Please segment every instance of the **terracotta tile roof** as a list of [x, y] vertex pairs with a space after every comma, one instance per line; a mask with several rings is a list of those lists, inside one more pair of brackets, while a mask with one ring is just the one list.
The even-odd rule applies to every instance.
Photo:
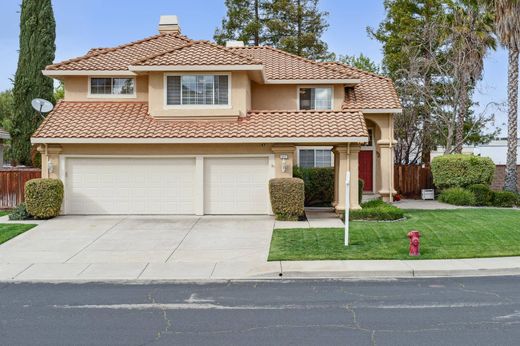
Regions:
[[292, 138], [296, 141], [300, 138], [329, 137], [368, 137], [367, 129], [363, 116], [360, 112], [330, 111], [250, 111], [247, 116], [234, 121], [158, 121], [149, 115], [147, 103], [133, 102], [69, 102], [61, 101], [40, 126], [32, 138], [102, 138], [106, 139], [137, 138], [249, 138]]
[[2, 128], [0, 128], [0, 139], [9, 139], [11, 138], [9, 133], [5, 130]]
[[201, 40], [202, 41], [193, 41], [186, 44], [135, 62], [131, 65], [149, 66], [188, 65], [188, 66], [197, 65], [260, 65], [263, 63], [248, 56], [242, 55], [237, 52], [225, 47]]
[[100, 48], [89, 51], [86, 55], [47, 66], [46, 70], [127, 70], [129, 65], [137, 60], [170, 50], [173, 48], [178, 47], [190, 42], [191, 41], [182, 35], [171, 33], [163, 33], [148, 38], [112, 48]]
[[320, 63], [321, 64], [338, 70], [351, 75], [362, 81], [354, 87], [347, 87], [345, 90], [345, 99], [342, 108], [344, 110], [377, 109], [401, 109], [401, 104], [393, 83], [391, 79], [368, 72], [337, 62]]
[[234, 50], [239, 51], [263, 62], [267, 79], [276, 80], [311, 79], [350, 79], [355, 78], [350, 74], [340, 70], [291, 54], [281, 50], [266, 46], [248, 46], [244, 47], [235, 47], [229, 48]]

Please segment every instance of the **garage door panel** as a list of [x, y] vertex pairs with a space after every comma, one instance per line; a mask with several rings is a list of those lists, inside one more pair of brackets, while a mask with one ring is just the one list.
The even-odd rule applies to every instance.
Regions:
[[205, 178], [204, 195], [204, 211], [208, 214], [264, 214], [268, 212], [268, 158], [209, 158], [204, 160], [204, 174]]
[[108, 158], [75, 158], [67, 160], [67, 179], [66, 212], [70, 214], [192, 214], [194, 210], [194, 180], [195, 160], [190, 158], [182, 159]]

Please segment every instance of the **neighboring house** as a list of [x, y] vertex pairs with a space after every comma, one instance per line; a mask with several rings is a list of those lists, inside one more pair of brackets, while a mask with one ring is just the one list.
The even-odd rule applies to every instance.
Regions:
[[158, 35], [116, 47], [91, 49], [86, 55], [48, 66], [42, 73], [64, 82], [65, 97], [47, 117], [31, 139], [42, 154], [42, 176], [62, 179], [65, 185], [64, 214], [271, 214], [267, 181], [275, 177], [291, 177], [297, 148], [327, 146], [333, 150], [336, 176], [334, 205], [339, 212], [345, 209], [345, 179], [347, 171], [351, 171], [351, 206], [358, 209], [358, 176], [367, 177], [369, 190], [378, 193], [386, 200], [391, 199], [393, 182], [393, 114], [400, 112], [400, 105], [392, 81], [339, 63], [318, 63], [269, 47], [245, 47], [238, 42], [230, 42], [225, 48], [206, 41], [196, 41], [182, 36], [175, 16], [162, 16]]
[[1, 128], [0, 129], [0, 169], [4, 164], [4, 143], [5, 141], [10, 139], [10, 136], [8, 132]]
[[[491, 158], [496, 166], [506, 165], [507, 157], [507, 138], [501, 138], [493, 140], [486, 144], [474, 145], [464, 145], [462, 152], [465, 154], [472, 154], [480, 156], [487, 157]], [[434, 157], [443, 155], [444, 151], [442, 147], [439, 147], [437, 150], [431, 153], [432, 158]], [[517, 164], [520, 165], [520, 150], [517, 150]], [[520, 138], [519, 141], [520, 144]]]

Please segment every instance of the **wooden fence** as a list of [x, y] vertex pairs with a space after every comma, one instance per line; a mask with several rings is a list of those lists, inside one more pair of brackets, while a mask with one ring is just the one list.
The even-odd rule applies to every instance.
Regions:
[[420, 198], [422, 189], [430, 189], [434, 188], [433, 183], [433, 179], [430, 167], [423, 167], [419, 165], [394, 165], [394, 187], [397, 192], [406, 197], [411, 198]]
[[0, 209], [10, 209], [15, 207], [24, 200], [24, 189], [26, 181], [32, 179], [41, 177], [41, 170], [36, 168], [14, 168], [10, 169], [0, 169]]

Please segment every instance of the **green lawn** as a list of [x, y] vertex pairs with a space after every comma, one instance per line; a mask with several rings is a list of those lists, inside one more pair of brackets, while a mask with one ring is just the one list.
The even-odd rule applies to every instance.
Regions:
[[[0, 224], [0, 244], [1, 244], [19, 235], [36, 226], [31, 224]], [[11, 211], [4, 210], [0, 210], [0, 216], [8, 215]]]
[[451, 210], [405, 211], [407, 221], [382, 223], [355, 221], [351, 223], [349, 248], [343, 245], [344, 230], [339, 228], [292, 229], [275, 229], [272, 238], [269, 260], [322, 260], [345, 259], [411, 259], [408, 255], [408, 243], [407, 232], [415, 228], [421, 232], [421, 259], [469, 258], [474, 257], [515, 256], [520, 254], [520, 211], [507, 209], [459, 209]]

